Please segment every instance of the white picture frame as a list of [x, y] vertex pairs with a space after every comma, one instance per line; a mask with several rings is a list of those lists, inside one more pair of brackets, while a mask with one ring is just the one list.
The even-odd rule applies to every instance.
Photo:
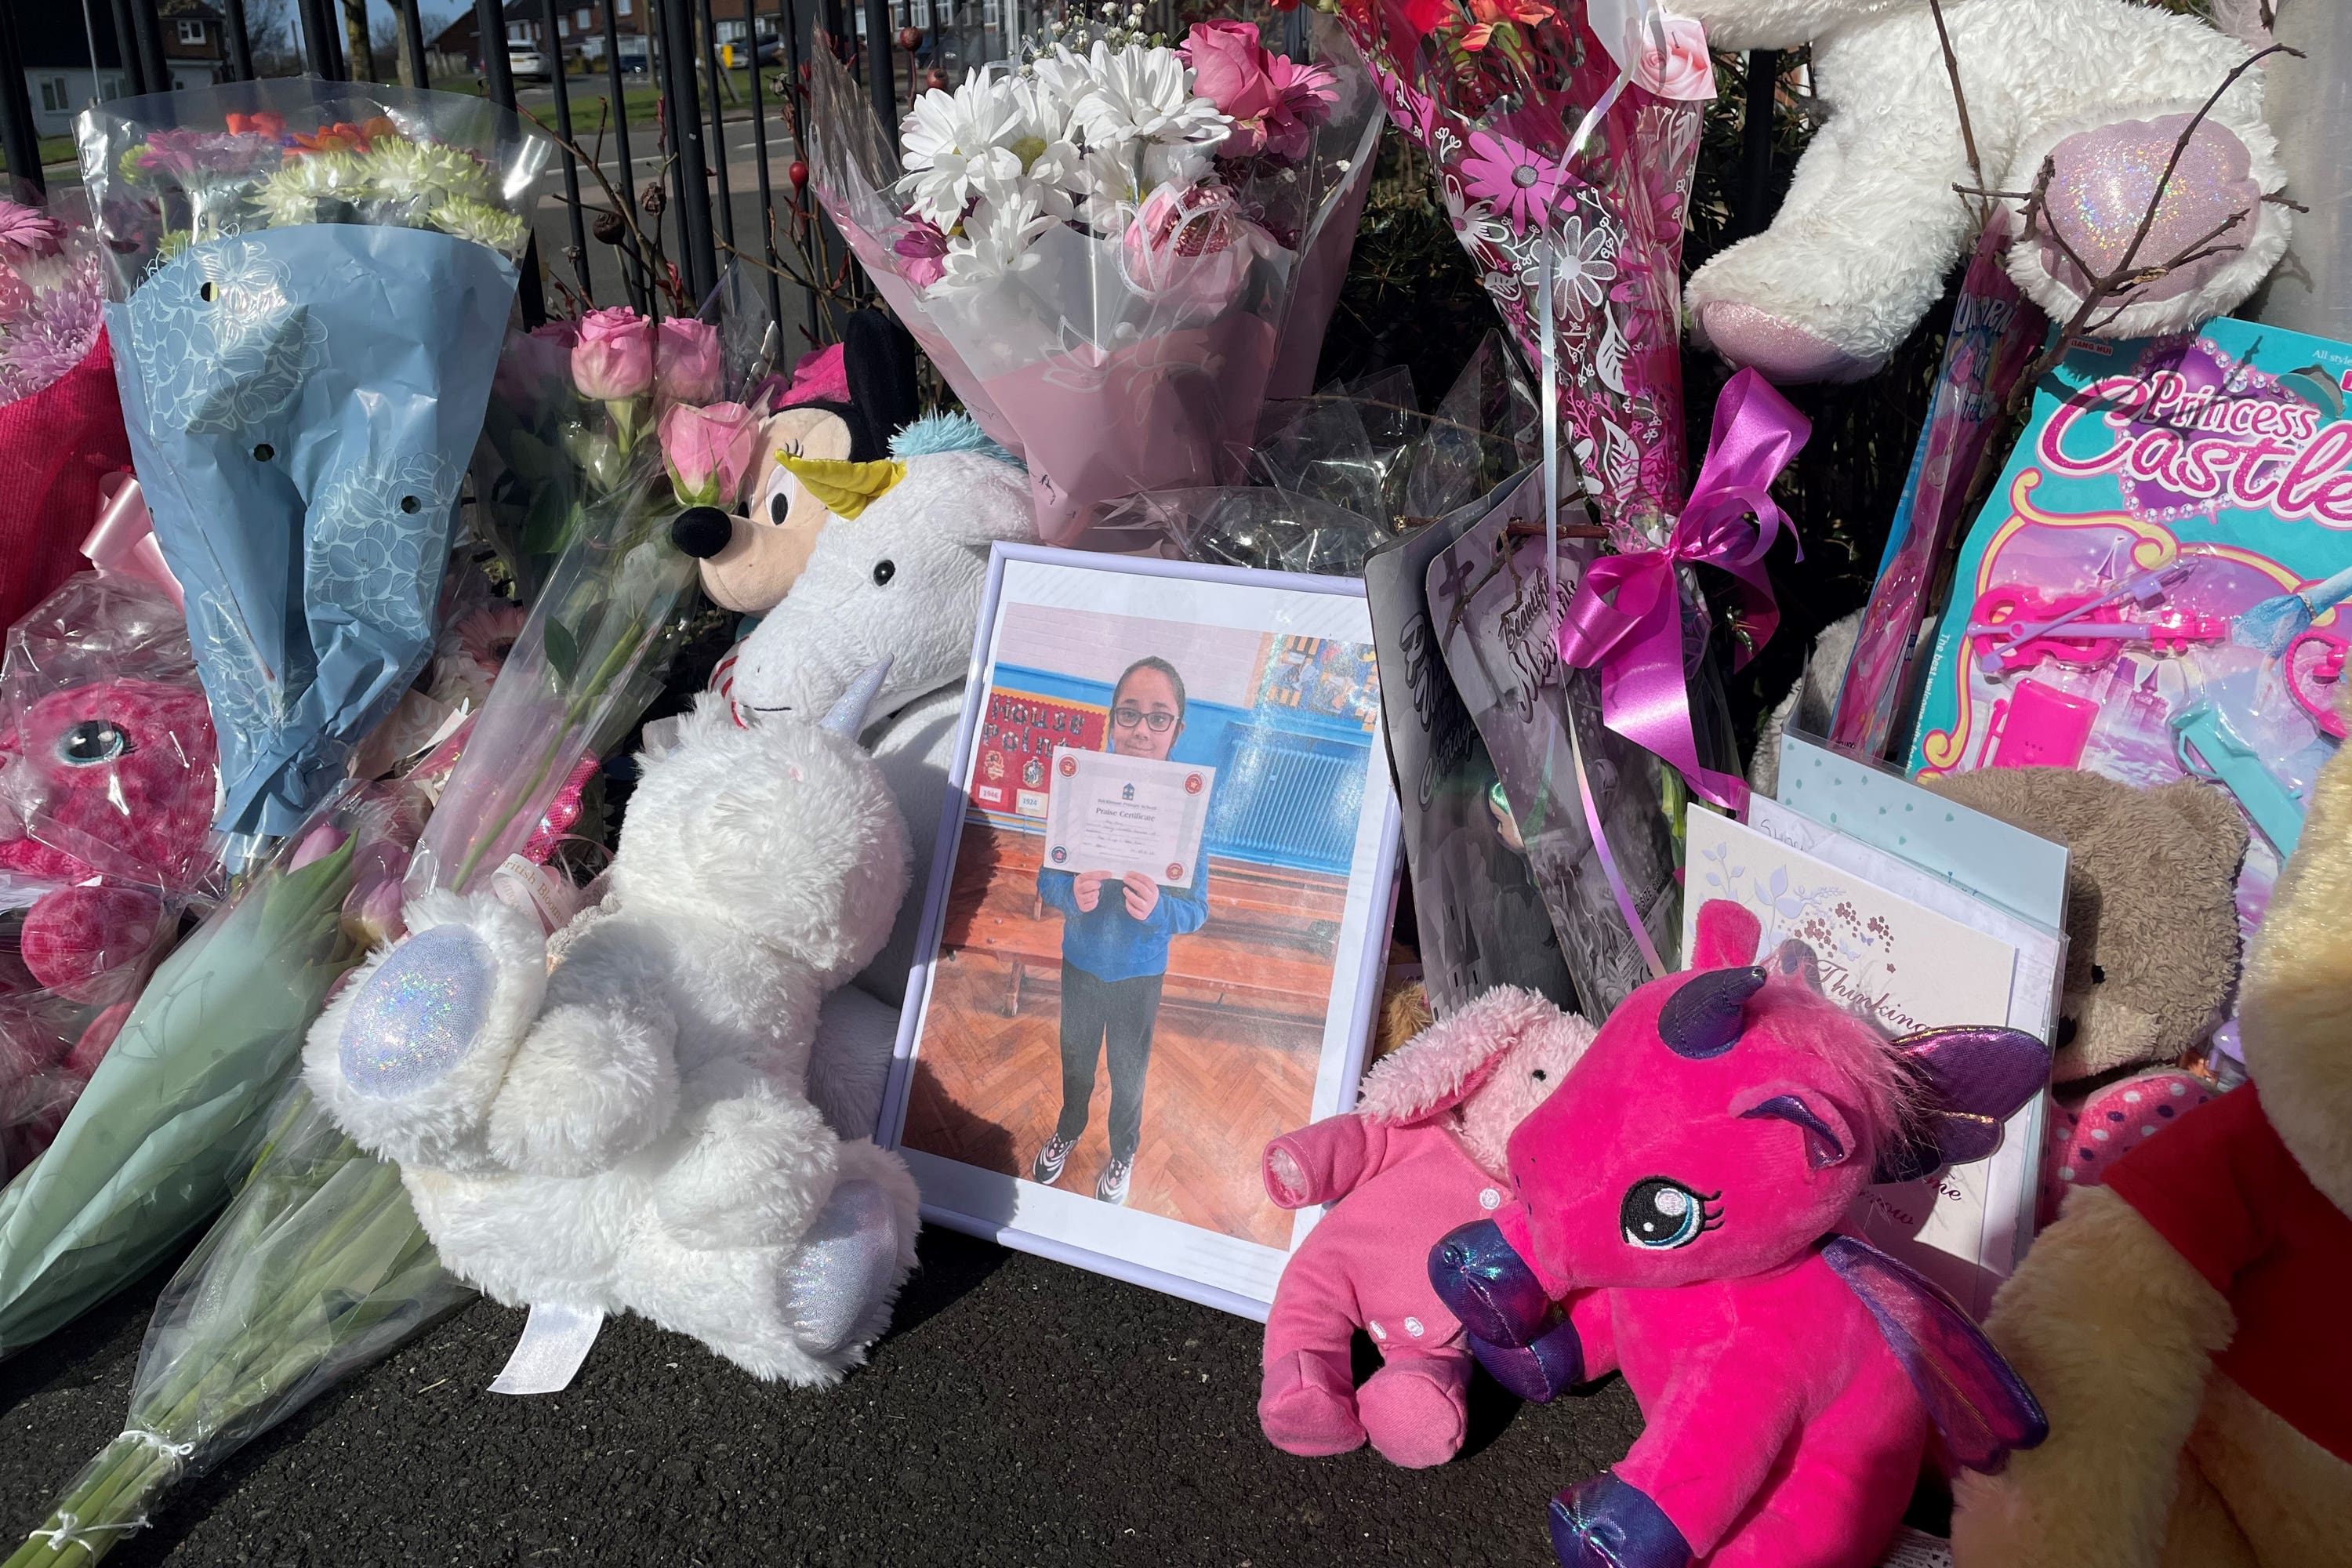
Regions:
[[[1267, 1137], [1352, 1107], [1378, 1005], [1398, 873], [1399, 814], [1386, 758], [1369, 611], [1361, 582], [1001, 543], [993, 547], [929, 885], [878, 1136], [904, 1155], [922, 1189], [924, 1219], [1262, 1321], [1287, 1257], [1312, 1226], [1316, 1211], [1283, 1212], [1264, 1196], [1261, 1160]], [[1044, 777], [1059, 746], [1108, 744], [1111, 700], [1138, 658], [1165, 654], [1185, 675], [1172, 760], [1216, 765], [1199, 929], [1169, 935], [1144, 1049], [1139, 1134], [1124, 1207], [1097, 1198], [1093, 1178], [1110, 1159], [1107, 1036], [1084, 1128], [1055, 1184], [1032, 1180], [1045, 1127], [1066, 1121], [1061, 1000], [1076, 938], [1045, 902], [1045, 866], [1031, 869], [1021, 837], [1044, 804], [1021, 795], [1028, 763]], [[1150, 963], [1148, 935], [1108, 963], [1080, 953], [1098, 969]], [[1071, 987], [1115, 984], [1086, 973]]]

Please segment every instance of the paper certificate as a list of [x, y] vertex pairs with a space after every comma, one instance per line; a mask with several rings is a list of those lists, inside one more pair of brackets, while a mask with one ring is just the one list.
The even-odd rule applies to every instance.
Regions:
[[1046, 812], [1045, 861], [1050, 868], [1073, 872], [1142, 873], [1166, 887], [1189, 888], [1195, 885], [1214, 767], [1066, 749], [1055, 753]]

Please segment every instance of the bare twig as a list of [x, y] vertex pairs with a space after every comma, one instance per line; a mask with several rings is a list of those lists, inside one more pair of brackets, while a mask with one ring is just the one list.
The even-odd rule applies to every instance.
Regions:
[[[649, 257], [656, 263], [662, 259], [657, 239], [649, 241], [637, 223], [637, 204], [625, 186], [632, 177], [630, 170], [622, 170], [623, 189], [616, 189], [601, 167], [601, 162], [589, 156], [576, 142], [562, 135], [528, 109], [518, 110], [592, 174], [638, 247], [640, 260]], [[675, 278], [675, 270], [651, 266], [646, 268], [649, 287], [667, 287]], [[681, 303], [686, 298], [681, 289], [670, 296], [674, 313], [691, 313], [691, 306]], [[655, 178], [666, 181], [670, 161], [666, 157]], [[575, 269], [582, 263], [575, 259]]]
[[[1966, 154], [1977, 186], [1984, 187], [1986, 177], [1973, 132], [1972, 122], [1961, 80], [1957, 57], [1948, 27], [1941, 0], [1928, 0], [1937, 27], [1954, 99]], [[1992, 215], [1990, 199], [1980, 202], [1977, 218], [1979, 226], [1989, 223]]]
[[[2300, 50], [2273, 43], [2234, 68], [2184, 125], [2123, 256], [2104, 272], [2092, 268], [2050, 216], [2048, 195], [2055, 175], [2054, 155], [2045, 158], [2030, 193], [1991, 191], [1980, 180], [1974, 189], [1956, 187], [1967, 195], [2021, 202], [2024, 233], [2053, 243], [2084, 281], [2081, 300], [2053, 342], [2020, 374], [2011, 395], [2012, 408], [2032, 396], [2036, 384], [2078, 344], [2113, 326], [2136, 301], [2137, 293], [2174, 272], [2218, 256], [2242, 252], [2244, 245], [2216, 243], [2252, 216], [2255, 208], [2240, 208], [2164, 261], [2142, 264], [2139, 256], [2153, 231], [2168, 189], [2199, 130], [2227, 93], [2255, 66], [2273, 53], [2303, 58]], [[2299, 205], [2279, 196], [2279, 203], [2300, 209]]]

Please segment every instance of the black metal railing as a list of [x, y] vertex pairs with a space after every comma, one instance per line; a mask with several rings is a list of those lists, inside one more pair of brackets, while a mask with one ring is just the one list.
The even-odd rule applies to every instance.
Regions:
[[[714, 18], [714, 0], [636, 0], [635, 32], [621, 31], [618, 0], [590, 0], [602, 13], [601, 36], [567, 37], [562, 16], [581, 0], [474, 0], [474, 67], [486, 97], [546, 124], [559, 136], [562, 221], [545, 239], [561, 256], [541, 257], [537, 232], [524, 268], [520, 304], [529, 321], [542, 320], [549, 283], [583, 308], [625, 300], [645, 310], [705, 303], [732, 263], [759, 275], [772, 321], [787, 322], [787, 276], [800, 307], [792, 315], [812, 343], [825, 335], [818, 294], [860, 299], [867, 292], [800, 181], [777, 179], [803, 157], [808, 53], [829, 47], [862, 78], [883, 124], [898, 119], [900, 55], [907, 95], [954, 81], [992, 58], [1000, 58], [1054, 10], [1055, 0], [725, 0], [740, 16]], [[92, 68], [112, 53], [129, 92], [167, 91], [173, 85], [157, 0], [107, 0], [90, 9], [93, 29], [110, 20]], [[1744, 233], [1763, 226], [1772, 170], [1772, 95], [1780, 73], [1777, 56], [1750, 56], [1744, 155], [1736, 185], [1734, 224]], [[12, 176], [41, 187], [38, 129], [10, 5], [0, 4], [0, 149]], [[295, 0], [299, 69], [332, 80], [350, 77], [341, 0]], [[748, 60], [748, 156], [756, 208], [738, 214], [736, 162], [728, 146], [733, 59], [722, 60], [719, 22], [739, 27]], [[639, 137], [629, 122], [624, 37], [641, 40], [658, 104], [651, 176], [641, 179]], [[509, 55], [509, 17], [539, 26], [539, 50], [551, 66], [548, 115], [520, 104]], [[592, 37], [603, 46], [605, 101], [597, 125], [576, 125], [566, 43], [586, 54]], [[412, 85], [433, 86], [418, 0], [394, 0], [397, 58]], [[253, 79], [258, 64], [243, 0], [225, 0], [224, 71], [228, 80]], [[1294, 8], [1278, 18], [1283, 48], [1296, 55], [1305, 51], [1304, 11]], [[1178, 0], [1150, 0], [1157, 21], [1174, 31]], [[763, 59], [761, 25], [773, 26], [773, 59]], [[583, 184], [583, 159], [594, 162], [593, 190]], [[791, 237], [792, 258], [780, 255], [779, 229]]]

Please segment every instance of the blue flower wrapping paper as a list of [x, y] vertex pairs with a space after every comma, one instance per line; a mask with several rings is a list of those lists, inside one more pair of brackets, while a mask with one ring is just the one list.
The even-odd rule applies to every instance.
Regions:
[[215, 826], [226, 832], [276, 837], [291, 830], [342, 774], [349, 752], [397, 700], [429, 656], [461, 479], [480, 426], [519, 273], [491, 247], [427, 229], [348, 223], [261, 229], [195, 244], [160, 267], [124, 301], [107, 308], [132, 455], [164, 557], [186, 590], [192, 644], [220, 740], [224, 802]]

